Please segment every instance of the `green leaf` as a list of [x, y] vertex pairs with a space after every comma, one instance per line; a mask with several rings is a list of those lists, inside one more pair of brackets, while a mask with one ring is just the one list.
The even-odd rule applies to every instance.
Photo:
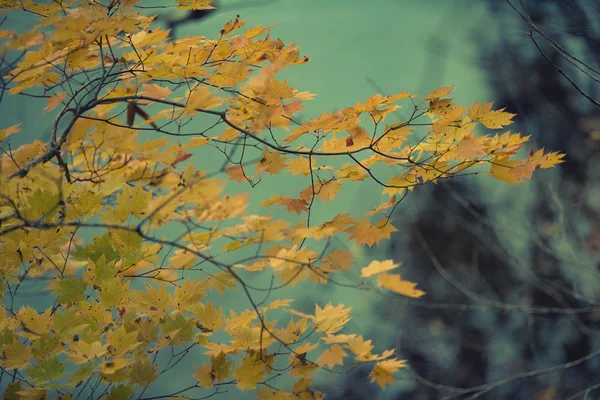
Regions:
[[27, 367], [25, 371], [30, 377], [34, 383], [46, 383], [46, 382], [59, 380], [64, 374], [64, 365], [60, 363], [58, 357], [52, 357], [37, 361], [36, 365]]
[[175, 345], [180, 344], [180, 341], [187, 341], [192, 339], [193, 333], [193, 328], [195, 325], [191, 319], [186, 319], [181, 313], [174, 315], [169, 315], [165, 316], [165, 319], [161, 326], [163, 334], [167, 334], [170, 332], [177, 331], [177, 335], [173, 337], [171, 344]]
[[158, 374], [156, 373], [157, 365], [153, 364], [148, 357], [143, 356], [143, 358], [130, 369], [130, 376], [132, 381], [136, 384], [141, 387], [145, 387], [149, 385], [157, 379], [158, 379]]
[[87, 380], [94, 372], [94, 361], [82, 365], [73, 373], [69, 374], [69, 385], [72, 387], [76, 387]]
[[77, 327], [73, 325], [73, 321], [75, 317], [76, 312], [76, 308], [71, 308], [63, 311], [59, 311], [54, 314], [53, 318], [54, 326], [54, 330], [55, 336], [61, 338], [65, 336], [73, 335], [76, 331]]
[[92, 243], [87, 245], [84, 247], [80, 246], [76, 246], [76, 248], [71, 254], [74, 259], [81, 261], [87, 261], [88, 258], [95, 262], [102, 256], [104, 255], [107, 262], [115, 261], [119, 258], [119, 254], [114, 249], [107, 233], [106, 233], [100, 237], [95, 236]]
[[59, 208], [57, 206], [59, 200], [58, 193], [48, 190], [44, 190], [37, 188], [33, 194], [28, 197], [27, 202], [27, 209], [24, 214], [31, 220], [36, 220], [41, 217], [43, 217], [49, 221]]
[[46, 358], [50, 356], [55, 355], [62, 351], [62, 347], [60, 341], [56, 336], [52, 335], [48, 332], [43, 332], [38, 339], [32, 342], [31, 346], [32, 350], [32, 354], [38, 359]]
[[134, 395], [135, 391], [129, 386], [123, 385], [118, 385], [120, 386], [113, 387], [110, 392], [105, 398], [107, 400], [128, 400], [130, 396]]
[[104, 308], [116, 307], [122, 304], [129, 292], [129, 282], [124, 282], [120, 277], [116, 277], [106, 281], [101, 284], [102, 290], [98, 292], [98, 296], [101, 303]]
[[17, 382], [8, 384], [4, 391], [2, 398], [6, 400], [19, 400], [22, 398], [17, 394], [21, 389], [21, 384], [18, 380]]
[[81, 278], [67, 278], [65, 279], [56, 279], [50, 283], [50, 287], [54, 295], [58, 296], [58, 302], [61, 304], [67, 304], [67, 303], [80, 301], [85, 299], [84, 292], [86, 290], [87, 286], [86, 282]]
[[88, 264], [87, 270], [84, 274], [84, 279], [89, 286], [94, 285], [101, 286], [114, 278], [118, 269], [115, 266], [113, 261], [109, 262], [103, 254], [96, 262], [90, 261]]

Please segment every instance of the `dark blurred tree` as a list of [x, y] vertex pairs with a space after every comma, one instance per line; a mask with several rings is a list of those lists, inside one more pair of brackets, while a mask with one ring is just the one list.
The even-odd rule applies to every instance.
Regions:
[[[419, 195], [422, 202], [416, 215], [397, 216], [402, 227], [390, 250], [392, 256], [412, 266], [408, 278], [420, 282], [428, 294], [421, 300], [387, 300], [376, 308], [386, 320], [396, 320], [403, 340], [396, 344], [413, 370], [406, 378], [414, 382], [412, 388], [399, 391], [397, 399], [469, 399], [473, 398], [556, 399], [598, 398], [600, 364], [600, 289], [598, 272], [600, 243], [600, 202], [598, 198], [600, 171], [597, 167], [600, 130], [600, 2], [579, 0], [499, 0], [488, 3], [493, 21], [479, 27], [476, 36], [481, 48], [481, 65], [488, 73], [496, 104], [518, 114], [516, 120], [521, 130], [533, 135], [534, 148], [556, 148], [567, 152], [566, 162], [557, 169], [551, 187], [545, 179], [535, 182], [533, 200], [517, 225], [528, 224], [531, 228], [527, 237], [496, 229], [493, 212], [478, 187], [455, 182], [444, 182]], [[361, 391], [348, 380], [345, 392], [334, 394], [333, 398], [361, 398]], [[526, 245], [526, 256], [512, 254], [515, 242]], [[521, 199], [506, 199], [516, 206]]]

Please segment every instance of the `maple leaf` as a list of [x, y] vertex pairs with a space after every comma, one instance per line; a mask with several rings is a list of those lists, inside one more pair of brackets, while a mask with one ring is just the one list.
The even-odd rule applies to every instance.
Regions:
[[390, 238], [391, 233], [398, 230], [388, 221], [382, 219], [377, 223], [372, 225], [368, 220], [361, 220], [355, 223], [347, 230], [350, 234], [350, 239], [354, 239], [359, 244], [365, 244], [370, 247], [374, 244], [378, 245], [382, 238]]
[[381, 388], [385, 388], [386, 384], [390, 384], [393, 383], [393, 375], [397, 370], [406, 366], [406, 363], [407, 362], [395, 359], [386, 360], [377, 362], [374, 367], [370, 374], [371, 382], [377, 381]]
[[197, 304], [191, 308], [192, 313], [194, 314], [197, 319], [196, 325], [201, 331], [206, 332], [212, 332], [220, 330], [224, 322], [222, 312], [222, 307], [216, 310], [212, 302], [208, 301], [205, 305]]
[[4, 368], [11, 369], [15, 369], [24, 368], [28, 365], [32, 355], [32, 350], [30, 346], [25, 346], [21, 341], [14, 337], [13, 336], [11, 344], [7, 344], [3, 346], [3, 359], [0, 359], [0, 363]]
[[209, 277], [205, 279], [206, 284], [209, 289], [215, 289], [218, 293], [223, 294], [226, 288], [230, 290], [235, 289], [237, 280], [234, 275], [227, 271], [222, 271]]
[[[311, 166], [309, 165], [308, 158], [303, 157], [299, 157], [290, 160], [286, 162], [286, 168], [292, 172], [292, 175], [301, 175], [308, 176], [311, 172]], [[314, 158], [311, 161], [314, 168]]]
[[[162, 86], [157, 84], [143, 84], [142, 87], [144, 90], [139, 93], [140, 96], [150, 97], [162, 100], [167, 98], [171, 95], [172, 91], [167, 87]], [[149, 105], [153, 102], [148, 102]]]
[[19, 124], [12, 125], [11, 127], [3, 129], [0, 129], [0, 141], [4, 140], [6, 138], [12, 134], [13, 134], [20, 131], [20, 127], [21, 123], [17, 123]]
[[183, 150], [179, 150], [175, 158], [171, 164], [171, 166], [175, 166], [175, 165], [188, 159], [193, 155], [189, 153], [188, 153]]
[[127, 103], [127, 126], [132, 127], [134, 123], [136, 114], [140, 116], [149, 122], [154, 129], [159, 130], [158, 126], [152, 121], [151, 122], [150, 117], [135, 101], [131, 101]]
[[225, 171], [225, 172], [229, 177], [230, 179], [239, 183], [242, 182], [246, 182], [249, 178], [246, 177], [242, 168], [238, 165], [232, 165], [234, 166], [229, 166]]
[[343, 303], [335, 307], [329, 302], [322, 310], [317, 304], [315, 310], [315, 315], [312, 322], [315, 324], [315, 330], [323, 333], [332, 334], [337, 332], [342, 329], [345, 324], [350, 320], [350, 315], [351, 308], [344, 308]]
[[254, 389], [258, 383], [264, 379], [265, 365], [262, 360], [258, 360], [254, 357], [248, 355], [242, 359], [239, 366], [234, 371], [233, 375], [237, 381], [236, 386], [241, 390]]
[[58, 303], [65, 304], [85, 299], [84, 292], [86, 290], [87, 286], [86, 282], [81, 278], [68, 278], [64, 279], [57, 279], [51, 282], [49, 286], [53, 291], [54, 295], [58, 296]]
[[321, 184], [320, 188], [317, 191], [317, 196], [325, 203], [330, 200], [333, 200], [340, 191], [340, 187], [343, 181], [344, 180], [338, 179], [332, 179]]
[[211, 363], [212, 367], [211, 370], [214, 377], [217, 382], [224, 381], [231, 373], [231, 368], [233, 361], [231, 360], [227, 360], [225, 353], [221, 352], [216, 357], [212, 356], [211, 359]]
[[510, 160], [506, 157], [498, 158], [500, 157], [496, 157], [491, 160], [492, 165], [490, 169], [490, 174], [497, 179], [511, 184], [518, 183], [522, 182], [523, 175], [519, 176], [513, 172], [513, 169], [521, 164], [521, 162], [514, 160]]
[[[40, 314], [35, 310], [28, 306], [24, 306], [18, 313], [18, 317], [20, 321], [25, 332], [34, 335], [30, 339], [35, 339], [43, 333], [47, 331], [50, 325], [51, 321], [51, 310], [46, 310], [44, 313]], [[31, 335], [26, 335], [30, 337]]]
[[353, 352], [357, 357], [355, 358], [359, 361], [363, 361], [368, 360], [372, 357], [372, 352], [373, 346], [371, 340], [364, 340], [360, 335], [355, 337], [347, 338], [347, 348]]
[[335, 344], [329, 348], [330, 349], [325, 350], [317, 360], [317, 364], [327, 366], [331, 368], [337, 365], [343, 365], [343, 359], [347, 354], [339, 344]]
[[29, 376], [31, 380], [37, 384], [41, 384], [52, 381], [60, 380], [64, 374], [64, 366], [59, 360], [57, 356], [54, 356], [37, 361], [36, 365], [27, 367], [25, 371]]
[[272, 205], [277, 205], [284, 206], [288, 212], [295, 212], [296, 214], [300, 214], [308, 211], [308, 204], [306, 200], [302, 199], [294, 199], [286, 196], [276, 195], [266, 200], [261, 203], [261, 206], [266, 207]]
[[179, 5], [178, 5], [177, 9], [188, 10], [196, 10], [215, 9], [215, 7], [211, 5], [215, 0], [176, 0]]
[[[66, 99], [67, 95], [67, 93], [63, 92], [58, 92], [53, 96], [48, 99], [48, 103], [46, 107], [44, 109], [45, 113], [52, 110], [58, 106]], [[0, 133], [0, 139], [2, 135]]]
[[204, 281], [200, 280], [193, 280], [189, 279], [185, 280], [183, 284], [176, 288], [173, 297], [177, 305], [180, 310], [187, 310], [193, 306], [197, 306], [199, 302], [206, 294], [207, 289]]
[[429, 101], [437, 99], [441, 97], [444, 97], [448, 95], [452, 92], [453, 88], [454, 87], [446, 87], [442, 88], [439, 88], [428, 94], [424, 100]]
[[87, 362], [93, 359], [99, 358], [106, 354], [108, 350], [107, 346], [98, 341], [95, 341], [91, 343], [81, 340], [70, 344], [67, 354], [72, 362], [76, 364], [82, 364]]
[[[120, 326], [117, 330], [109, 331], [106, 338], [106, 342], [110, 349], [112, 357], [124, 357], [134, 349], [143, 343], [137, 341], [138, 333], [135, 331], [127, 332], [124, 326]], [[120, 367], [127, 365], [125, 364]]]
[[479, 122], [489, 129], [498, 129], [508, 125], [512, 124], [512, 118], [517, 114], [513, 114], [506, 112], [502, 109], [493, 111], [491, 108], [493, 103], [485, 103], [480, 106], [476, 101], [468, 110], [468, 116], [474, 121]]
[[383, 261], [373, 261], [366, 267], [361, 269], [361, 277], [367, 277], [391, 270], [399, 267], [401, 265], [393, 262], [393, 260], [387, 260]]
[[129, 373], [133, 382], [139, 386], [144, 387], [149, 385], [156, 381], [159, 377], [157, 373], [158, 366], [152, 363], [148, 357], [140, 357], [142, 359], [135, 364], [130, 367]]
[[463, 139], [459, 142], [456, 148], [456, 155], [462, 159], [469, 160], [474, 158], [478, 156], [485, 155], [486, 153], [487, 138], [482, 137], [478, 138], [473, 135], [470, 135]]
[[323, 260], [329, 265], [342, 270], [350, 270], [352, 269], [351, 265], [354, 260], [351, 252], [345, 250], [339, 249], [335, 249], [326, 256]]
[[271, 175], [277, 174], [281, 172], [285, 167], [285, 163], [286, 157], [282, 157], [280, 151], [274, 151], [272, 152], [265, 148], [262, 159], [256, 163], [257, 173], [267, 172]]
[[371, 211], [366, 213], [365, 216], [369, 216], [373, 215], [378, 212], [392, 207], [395, 205], [397, 200], [395, 195], [392, 195], [389, 200], [376, 207]]
[[382, 287], [402, 295], [415, 298], [419, 298], [425, 294], [423, 291], [416, 289], [416, 283], [411, 282], [407, 281], [401, 279], [400, 275], [394, 274], [389, 274], [385, 272], [379, 274], [377, 281], [379, 287]]

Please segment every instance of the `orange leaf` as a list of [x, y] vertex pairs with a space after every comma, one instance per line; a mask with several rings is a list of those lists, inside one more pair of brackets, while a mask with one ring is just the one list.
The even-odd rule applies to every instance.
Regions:
[[19, 132], [21, 123], [20, 123], [13, 125], [8, 128], [2, 129], [0, 129], [0, 140], [2, 140], [14, 133]]
[[43, 109], [46, 111], [50, 111], [52, 110], [61, 104], [63, 100], [68, 96], [65, 92], [61, 92], [57, 93], [48, 99], [48, 103], [46, 107]]
[[171, 164], [173, 166], [188, 159], [193, 155], [182, 150], [179, 150], [175, 159]]

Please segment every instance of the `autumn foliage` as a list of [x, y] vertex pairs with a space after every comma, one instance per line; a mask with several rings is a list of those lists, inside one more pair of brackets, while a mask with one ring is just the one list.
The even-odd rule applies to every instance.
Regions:
[[[285, 292], [290, 285], [335, 285], [335, 277], [361, 270], [359, 288], [412, 297], [423, 296], [416, 284], [402, 279], [392, 259], [358, 266], [349, 248], [335, 244], [334, 238], [357, 245], [377, 246], [395, 231], [390, 216], [405, 196], [417, 186], [466, 175], [483, 173], [512, 184], [531, 178], [533, 171], [560, 163], [562, 154], [534, 151], [519, 159], [516, 154], [529, 137], [504, 130], [514, 115], [487, 103], [462, 107], [450, 99], [452, 88], [440, 88], [423, 97], [405, 92], [371, 97], [341, 110], [301, 121], [302, 104], [314, 97], [275, 77], [281, 69], [308, 62], [296, 46], [270, 36], [270, 27], [249, 27], [237, 17], [226, 24], [215, 39], [194, 36], [172, 41], [152, 17], [142, 14], [138, 0], [37, 2], [8, 0], [0, 2], [9, 20], [24, 12], [36, 15], [40, 24], [21, 34], [0, 29], [2, 100], [9, 103], [12, 96], [35, 96], [47, 99], [43, 112], [56, 114], [48, 142], [34, 141], [13, 149], [10, 138], [35, 133], [21, 132], [18, 124], [0, 129], [0, 267], [3, 301], [0, 311], [0, 369], [10, 379], [4, 398], [41, 398], [48, 392], [64, 398], [144, 398], [151, 391], [168, 397], [209, 395], [227, 390], [254, 390], [261, 399], [308, 399], [324, 397], [310, 387], [315, 373], [345, 372], [362, 364], [370, 366], [370, 380], [384, 387], [405, 364], [393, 349], [376, 351], [373, 342], [344, 329], [352, 311], [335, 300], [300, 311]], [[375, 181], [382, 189], [380, 205], [363, 215], [349, 209], [320, 221], [310, 214], [321, 203], [344, 202], [337, 198], [343, 187], [367, 180]], [[155, 382], [194, 349], [199, 349], [195, 370], [189, 372], [189, 387], [166, 393]], [[44, 311], [28, 305], [17, 308], [19, 291], [26, 280], [45, 280], [54, 300]], [[276, 175], [287, 175], [297, 189], [265, 196], [260, 184]], [[243, 292], [247, 309], [225, 310], [218, 302], [233, 291]], [[179, 9], [210, 8], [210, 1], [177, 0]], [[409, 109], [409, 120], [389, 122], [400, 105]], [[158, 361], [166, 353], [168, 364]]]

